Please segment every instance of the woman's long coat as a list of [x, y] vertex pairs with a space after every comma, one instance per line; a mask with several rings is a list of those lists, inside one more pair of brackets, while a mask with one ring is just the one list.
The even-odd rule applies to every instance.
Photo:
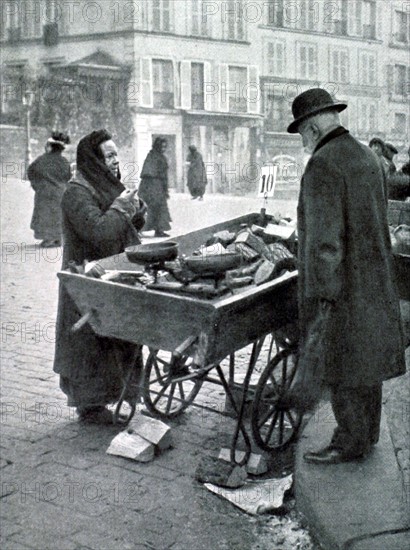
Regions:
[[405, 372], [404, 351], [401, 329], [399, 303], [395, 287], [391, 247], [387, 219], [387, 207], [385, 177], [374, 153], [356, 140], [344, 128], [340, 127], [326, 136], [319, 144], [308, 163], [302, 179], [298, 210], [299, 268], [299, 301], [302, 335], [317, 313], [318, 301], [324, 299], [334, 302], [326, 337], [326, 362], [325, 379], [327, 383], [352, 387], [375, 384]]
[[[97, 336], [87, 324], [78, 332], [73, 334], [70, 330], [74, 323], [80, 319], [81, 315], [64, 287], [60, 284], [59, 302], [57, 322], [54, 371], [60, 374], [60, 386], [68, 396], [68, 406], [85, 406], [104, 405], [118, 400], [122, 387], [122, 368], [129, 365], [135, 356], [136, 347], [131, 344]], [[75, 179], [69, 183], [62, 202], [64, 239], [63, 269], [67, 268], [70, 261], [78, 265], [86, 259], [90, 261], [100, 259], [123, 252], [125, 247], [139, 242], [137, 231], [144, 225], [144, 219], [141, 213], [133, 219], [134, 228], [124, 214], [113, 208], [103, 209], [101, 198], [96, 190], [79, 174]]]
[[30, 227], [34, 232], [35, 239], [54, 240], [60, 240], [62, 233], [62, 224], [61, 201], [66, 185], [70, 179], [71, 175], [70, 166], [66, 158], [61, 155], [61, 152], [48, 152], [37, 158], [28, 168], [27, 176], [35, 192], [33, 213]]
[[205, 165], [203, 161], [202, 156], [198, 151], [194, 151], [189, 153], [187, 160], [190, 164], [188, 171], [187, 177], [188, 183], [188, 188], [191, 194], [194, 198], [199, 197], [203, 197], [207, 183], [207, 177], [206, 172]]
[[147, 205], [148, 209], [147, 221], [144, 227], [145, 231], [153, 230], [160, 231], [165, 231], [171, 228], [170, 223], [171, 219], [167, 203], [169, 197], [168, 184], [168, 164], [164, 155], [160, 152], [152, 149], [148, 154], [144, 162], [141, 174], [141, 183], [139, 187], [139, 195]]

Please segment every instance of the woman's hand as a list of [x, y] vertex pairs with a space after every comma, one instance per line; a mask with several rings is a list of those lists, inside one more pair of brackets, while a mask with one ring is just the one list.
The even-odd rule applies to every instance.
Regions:
[[138, 200], [138, 196], [137, 195], [138, 189], [136, 188], [134, 189], [126, 189], [120, 194], [118, 198], [119, 198], [131, 201], [136, 200]]

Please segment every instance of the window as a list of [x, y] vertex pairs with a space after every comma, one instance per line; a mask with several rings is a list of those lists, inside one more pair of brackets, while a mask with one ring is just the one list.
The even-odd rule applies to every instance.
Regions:
[[21, 13], [20, 18], [21, 16], [22, 37], [25, 38], [39, 37], [42, 33], [42, 28], [43, 24], [41, 11], [40, 4], [34, 0], [25, 0], [27, 1], [20, 6]]
[[191, 63], [191, 101], [192, 109], [203, 110], [204, 108], [204, 63]]
[[229, 111], [234, 112], [247, 112], [247, 68], [241, 67], [229, 66], [229, 88], [227, 92], [229, 96]]
[[192, 10], [192, 34], [196, 36], [210, 36], [210, 30], [211, 16], [206, 14], [205, 4], [206, 0], [191, 0]]
[[268, 2], [266, 2], [267, 14], [267, 24], [277, 27], [284, 27], [284, 9], [283, 0], [271, 0]]
[[152, 0], [153, 18], [153, 30], [158, 31], [171, 32], [171, 0]]
[[365, 102], [360, 102], [359, 107], [358, 126], [358, 130], [364, 133], [374, 133], [377, 129], [377, 111], [375, 103]]
[[401, 43], [406, 43], [410, 42], [410, 14], [400, 11], [396, 10], [394, 16], [395, 14], [394, 21], [394, 33], [395, 41]]
[[370, 39], [374, 39], [376, 36], [376, 5], [374, 1], [365, 0], [363, 3], [362, 15], [363, 29], [363, 37]]
[[297, 23], [297, 27], [304, 30], [316, 30], [316, 25], [318, 22], [318, 8], [319, 4], [314, 0], [301, 0], [299, 5], [300, 11], [300, 15]]
[[301, 78], [309, 79], [313, 79], [317, 77], [317, 46], [310, 44], [302, 44], [298, 44], [298, 64], [299, 74]]
[[334, 0], [328, 3], [324, 3], [323, 10], [324, 27], [326, 32], [338, 35], [347, 35], [347, 5], [346, 0]]
[[351, 35], [362, 36], [362, 2], [356, 0], [348, 3], [348, 18], [349, 34]]
[[58, 7], [59, 9], [58, 3], [54, 0], [46, 0], [45, 19], [45, 23], [52, 23], [57, 21], [58, 17]]
[[265, 107], [266, 127], [268, 131], [279, 132], [286, 132], [289, 116], [289, 104], [283, 96], [276, 96], [272, 93], [267, 92], [265, 96]]
[[10, 114], [17, 114], [17, 123], [19, 119], [19, 112], [21, 107], [23, 92], [26, 88], [24, 81], [24, 77], [26, 68], [24, 64], [17, 64], [13, 65], [5, 65], [1, 89], [1, 109], [3, 113]]
[[275, 41], [267, 43], [267, 56], [268, 74], [278, 76], [283, 76], [285, 68], [285, 46], [284, 42], [280, 41]]
[[402, 113], [395, 113], [394, 116], [394, 125], [393, 132], [400, 135], [404, 137], [407, 133], [406, 114]]
[[[21, 36], [21, 18], [20, 7], [17, 0], [10, 0], [3, 5], [2, 4], [1, 17], [5, 19], [6, 38], [11, 42], [16, 42], [20, 40]], [[3, 27], [3, 21], [1, 21], [2, 25]]]
[[398, 95], [405, 95], [406, 91], [406, 75], [407, 69], [405, 65], [394, 65], [394, 93]]
[[376, 55], [372, 53], [368, 52], [361, 52], [359, 60], [359, 71], [361, 83], [365, 85], [377, 85], [376, 72]]
[[153, 84], [153, 103], [155, 108], [165, 108], [170, 109], [174, 108], [174, 83], [173, 66], [172, 61], [154, 59], [152, 62]]
[[224, 13], [223, 14], [224, 19], [227, 26], [227, 38], [231, 40], [245, 40], [245, 21], [243, 17], [242, 6], [242, 0], [229, 0], [223, 4]]
[[348, 82], [349, 77], [348, 62], [348, 51], [344, 49], [334, 49], [330, 51], [330, 77], [332, 82]]

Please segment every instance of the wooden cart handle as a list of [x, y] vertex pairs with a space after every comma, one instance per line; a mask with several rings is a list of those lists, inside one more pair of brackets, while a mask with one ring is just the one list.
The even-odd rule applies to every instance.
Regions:
[[74, 333], [78, 331], [85, 325], [90, 321], [94, 313], [94, 310], [90, 310], [84, 314], [71, 328], [71, 332]]
[[197, 336], [192, 335], [189, 337], [184, 341], [173, 351], [173, 355], [178, 357], [180, 358], [195, 341], [197, 338]]

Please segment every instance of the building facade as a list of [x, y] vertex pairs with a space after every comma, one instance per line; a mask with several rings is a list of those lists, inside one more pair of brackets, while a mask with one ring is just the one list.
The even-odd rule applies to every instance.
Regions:
[[[304, 162], [300, 139], [285, 132], [291, 116], [291, 102], [297, 93], [315, 86], [323, 87], [350, 105], [341, 118], [353, 134], [366, 143], [376, 135], [395, 144], [403, 162], [408, 145], [410, 74], [409, 51], [410, 3], [397, 0], [293, 0], [135, 0], [131, 2], [77, 0], [5, 0], [2, 4], [2, 117], [6, 122], [21, 101], [16, 86], [23, 74], [60, 74], [72, 79], [81, 79], [103, 90], [121, 88], [118, 101], [128, 102], [134, 130], [132, 140], [121, 153], [129, 162], [125, 175], [131, 180], [137, 176], [154, 137], [167, 136], [170, 183], [177, 191], [185, 188], [187, 147], [194, 143], [202, 153], [207, 166], [210, 191], [239, 192], [247, 190], [255, 177], [252, 167], [268, 162], [280, 165], [279, 179], [285, 185], [297, 187]], [[91, 124], [104, 123], [97, 117]]]

